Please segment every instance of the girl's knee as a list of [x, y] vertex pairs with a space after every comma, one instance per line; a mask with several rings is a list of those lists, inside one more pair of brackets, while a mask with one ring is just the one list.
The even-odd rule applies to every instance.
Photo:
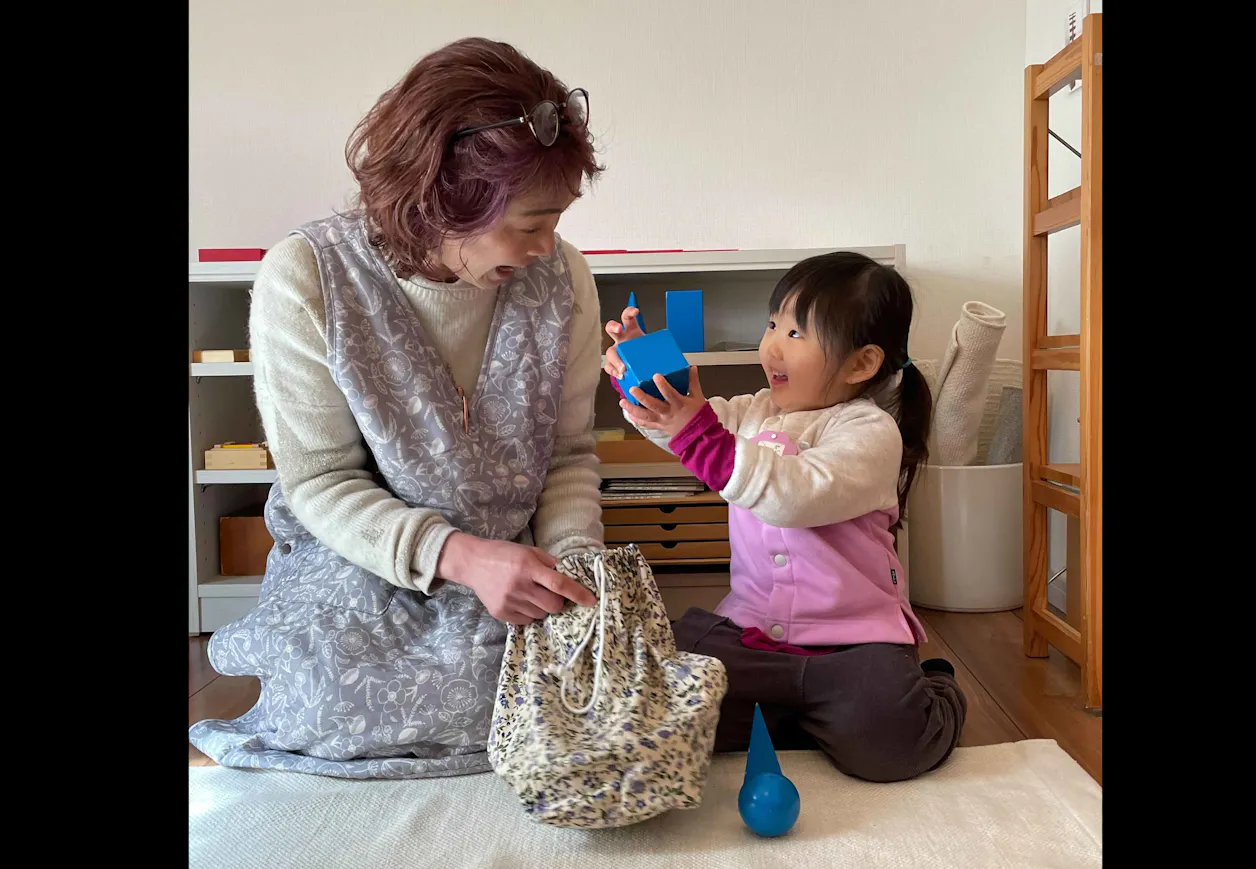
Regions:
[[842, 772], [860, 779], [873, 782], [894, 782], [914, 778], [937, 767], [948, 758], [958, 741], [965, 715], [964, 700], [957, 687], [953, 695], [942, 691], [933, 695], [924, 704], [906, 702], [900, 697], [896, 703], [881, 703], [865, 706], [853, 715], [848, 708], [845, 715], [835, 715], [819, 727], [812, 721], [808, 728], [822, 749]]
[[940, 742], [923, 743], [917, 739], [895, 739], [888, 735], [865, 734], [862, 738], [844, 740], [838, 744], [817, 738], [821, 748], [839, 770], [845, 774], [868, 782], [887, 783], [913, 779], [937, 767], [948, 758], [954, 746], [954, 739], [945, 738]]

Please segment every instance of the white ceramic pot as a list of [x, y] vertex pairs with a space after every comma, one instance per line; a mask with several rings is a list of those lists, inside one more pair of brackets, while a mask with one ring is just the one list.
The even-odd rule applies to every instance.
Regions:
[[1014, 609], [1023, 605], [1023, 530], [1022, 517], [1023, 467], [1022, 463], [985, 466], [924, 466], [916, 476], [908, 502], [910, 575], [909, 598], [912, 604], [928, 609], [961, 612], [994, 612]]

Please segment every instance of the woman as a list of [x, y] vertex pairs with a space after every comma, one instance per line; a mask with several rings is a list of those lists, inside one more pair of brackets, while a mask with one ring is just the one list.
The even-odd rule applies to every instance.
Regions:
[[600, 373], [599, 303], [590, 269], [580, 253], [554, 233], [560, 216], [599, 172], [587, 127], [588, 101], [506, 44], [468, 38], [426, 56], [377, 102], [351, 136], [345, 154], [359, 187], [359, 209], [303, 226], [266, 254], [254, 285], [250, 333], [257, 404], [279, 476], [264, 511], [273, 539], [258, 608], [213, 635], [208, 655], [218, 673], [259, 676], [262, 695], [254, 708], [234, 721], [208, 720], [191, 727], [190, 741], [222, 765], [278, 768], [350, 778], [441, 776], [488, 770], [485, 748], [506, 628], [557, 612], [569, 601], [592, 606], [593, 595], [553, 569], [556, 556], [603, 546], [592, 428], [594, 395]]

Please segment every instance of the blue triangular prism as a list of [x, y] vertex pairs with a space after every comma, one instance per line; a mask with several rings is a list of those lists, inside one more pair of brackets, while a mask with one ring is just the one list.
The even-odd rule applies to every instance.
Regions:
[[637, 322], [643, 333], [649, 332], [645, 324], [643, 313], [641, 311], [634, 291], [630, 291], [627, 307], [634, 307], [638, 308]]

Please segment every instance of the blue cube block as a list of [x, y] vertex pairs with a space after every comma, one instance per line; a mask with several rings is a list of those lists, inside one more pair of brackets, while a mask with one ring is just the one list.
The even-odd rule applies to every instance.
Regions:
[[620, 384], [626, 398], [633, 404], [640, 404], [630, 393], [631, 387], [638, 386], [646, 393], [661, 399], [661, 395], [653, 380], [655, 374], [662, 374], [675, 390], [683, 395], [687, 395], [689, 387], [689, 364], [669, 330], [664, 329], [617, 344], [617, 349], [626, 370]]
[[703, 295], [701, 290], [675, 290], [666, 292], [665, 296], [667, 329], [672, 332], [679, 347], [684, 353], [696, 353], [705, 351], [703, 303]]

